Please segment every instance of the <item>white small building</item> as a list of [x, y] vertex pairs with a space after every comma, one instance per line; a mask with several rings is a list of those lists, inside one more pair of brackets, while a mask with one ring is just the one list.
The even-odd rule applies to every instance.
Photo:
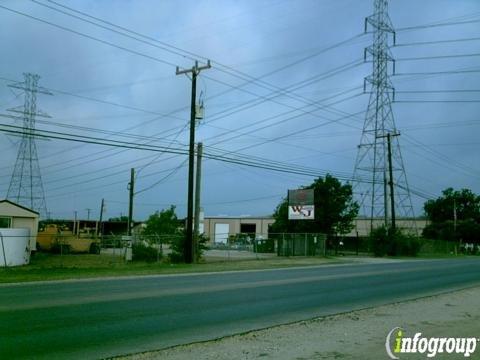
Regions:
[[36, 242], [38, 229], [39, 213], [8, 200], [0, 200], [0, 228], [29, 229], [29, 246], [31, 251], [36, 250]]

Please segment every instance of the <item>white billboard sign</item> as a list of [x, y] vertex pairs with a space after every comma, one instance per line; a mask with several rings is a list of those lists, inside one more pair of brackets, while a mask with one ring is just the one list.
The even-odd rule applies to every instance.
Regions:
[[314, 205], [292, 205], [288, 206], [288, 219], [291, 220], [313, 220], [315, 219], [314, 214]]

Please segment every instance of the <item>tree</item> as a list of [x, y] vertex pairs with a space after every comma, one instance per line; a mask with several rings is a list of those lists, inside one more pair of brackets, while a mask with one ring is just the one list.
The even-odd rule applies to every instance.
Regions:
[[[170, 261], [177, 263], [184, 261], [185, 239], [185, 232], [181, 222], [178, 218], [175, 211], [175, 206], [171, 205], [169, 209], [158, 211], [151, 215], [146, 222], [146, 226], [143, 232], [150, 240], [154, 239], [160, 243], [169, 243], [171, 251], [169, 255]], [[198, 261], [206, 247], [207, 238], [202, 235], [198, 240], [198, 245], [196, 255]]]
[[387, 229], [384, 225], [375, 229], [370, 233], [369, 238], [370, 246], [375, 256], [381, 257], [386, 255], [393, 256], [416, 256], [420, 250], [421, 244], [416, 235], [407, 235], [397, 228], [395, 229]]
[[353, 199], [352, 187], [348, 184], [344, 185], [336, 178], [328, 174], [324, 178], [320, 177], [310, 185], [303, 188], [308, 189], [314, 189], [314, 202], [315, 220], [288, 220], [288, 199], [284, 199], [277, 207], [273, 216], [275, 221], [272, 227], [272, 232], [306, 232], [332, 234], [338, 233], [343, 234], [348, 233], [353, 227], [353, 221], [358, 213], [359, 206]]
[[150, 236], [169, 235], [178, 234], [179, 225], [180, 223], [175, 212], [175, 206], [171, 205], [169, 209], [163, 209], [161, 212], [157, 211], [153, 214], [149, 216], [148, 220], [146, 222], [146, 226], [143, 233], [145, 235]]
[[[434, 200], [428, 200], [424, 205], [424, 209], [427, 217], [431, 223], [424, 228], [423, 235], [425, 237], [434, 239], [453, 240], [461, 239], [466, 242], [477, 242], [480, 232], [480, 197], [468, 189], [456, 190], [452, 188], [447, 188], [442, 193], [443, 195]], [[456, 225], [455, 222], [455, 215], [456, 217]]]
[[428, 219], [434, 223], [439, 223], [454, 219], [454, 206], [456, 209], [457, 220], [465, 220], [472, 219], [478, 221], [480, 220], [480, 196], [478, 196], [468, 189], [464, 189], [456, 191], [452, 188], [448, 188], [442, 192], [444, 195], [434, 200], [428, 200], [424, 205], [424, 209]]

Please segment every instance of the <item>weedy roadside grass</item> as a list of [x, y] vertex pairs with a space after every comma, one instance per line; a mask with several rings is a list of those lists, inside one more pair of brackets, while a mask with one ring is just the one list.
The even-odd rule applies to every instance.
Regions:
[[173, 274], [188, 273], [267, 269], [330, 264], [342, 262], [337, 259], [326, 257], [308, 257], [259, 259], [230, 261], [221, 261], [193, 264], [173, 264], [166, 262], [125, 262], [122, 257], [109, 255], [77, 254], [61, 255], [45, 253], [37, 253], [31, 259], [30, 265], [0, 269], [0, 283], [7, 283], [88, 278], [164, 274]]

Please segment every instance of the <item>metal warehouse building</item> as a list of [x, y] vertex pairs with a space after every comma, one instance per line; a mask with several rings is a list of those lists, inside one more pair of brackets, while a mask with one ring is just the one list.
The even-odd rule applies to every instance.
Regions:
[[264, 217], [250, 217], [246, 216], [242, 217], [218, 216], [204, 217], [204, 232], [209, 238], [211, 243], [227, 243], [228, 236], [244, 233], [256, 238], [268, 238], [269, 226], [274, 223], [274, 219], [268, 216]]
[[[268, 238], [269, 228], [274, 222], [273, 217], [269, 216], [252, 217], [248, 216], [205, 216], [204, 221], [204, 232], [209, 238], [211, 243], [226, 243], [229, 236], [240, 234], [248, 234], [253, 238]], [[360, 217], [354, 220], [354, 226], [350, 233], [343, 235], [346, 237], [364, 237], [369, 235], [372, 221], [368, 218]], [[405, 219], [399, 218], [397, 221], [397, 227], [403, 229], [407, 232], [413, 233], [415, 230], [410, 227], [414, 224], [419, 235], [428, 223], [426, 219]], [[381, 218], [377, 218], [373, 220], [373, 227], [375, 228], [383, 225], [385, 219]]]

